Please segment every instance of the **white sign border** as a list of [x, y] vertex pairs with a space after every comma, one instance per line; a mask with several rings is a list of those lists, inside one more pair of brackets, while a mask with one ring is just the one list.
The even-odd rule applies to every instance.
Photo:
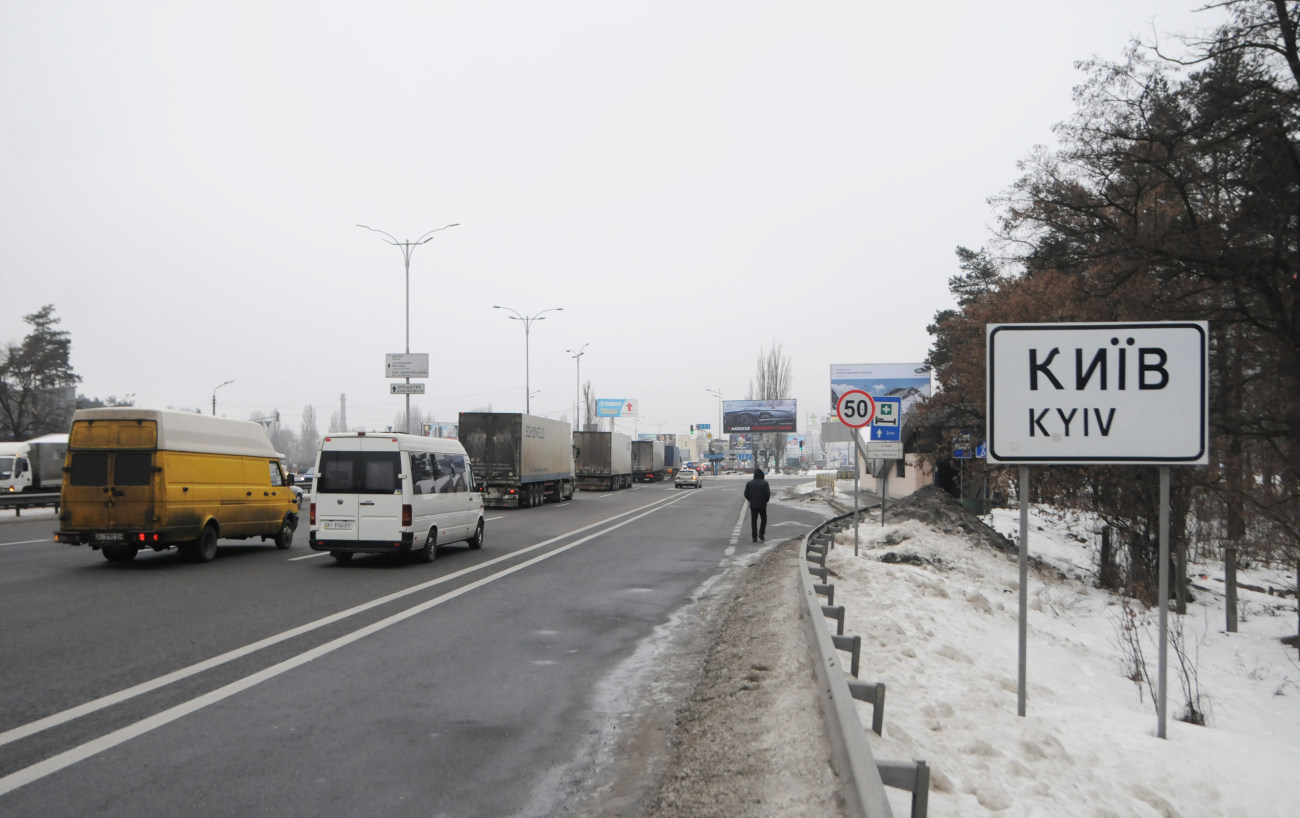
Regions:
[[[1206, 465], [1209, 461], [1209, 326], [1207, 321], [1148, 321], [1144, 322], [1064, 322], [1042, 323], [986, 323], [986, 422], [987, 463], [994, 464], [1037, 465], [1149, 465], [1162, 466], [1185, 465]], [[1200, 353], [1199, 450], [1195, 455], [1162, 458], [1144, 455], [1130, 457], [1104, 456], [1067, 456], [1045, 457], [1038, 454], [1020, 457], [1012, 455], [997, 456], [993, 427], [994, 409], [994, 335], [1001, 330], [1044, 331], [1097, 330], [1118, 332], [1142, 329], [1193, 329], [1201, 335]]]

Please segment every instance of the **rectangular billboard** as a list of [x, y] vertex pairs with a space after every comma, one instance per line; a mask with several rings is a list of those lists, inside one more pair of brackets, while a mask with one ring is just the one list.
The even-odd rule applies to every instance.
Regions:
[[790, 433], [797, 431], [797, 399], [776, 399], [774, 400], [745, 400], [723, 401], [723, 433], [778, 432]]
[[904, 416], [913, 404], [932, 395], [931, 370], [923, 363], [898, 363], [894, 364], [831, 364], [830, 369], [831, 397], [830, 412], [834, 417], [840, 397], [849, 390], [858, 389], [866, 392], [874, 398], [897, 397], [901, 399], [901, 411]]
[[1199, 465], [1208, 463], [1209, 428], [1208, 325], [1205, 321], [1132, 323], [993, 324], [987, 325], [987, 402], [988, 434], [987, 457], [990, 462], [1030, 464], [1110, 464]]

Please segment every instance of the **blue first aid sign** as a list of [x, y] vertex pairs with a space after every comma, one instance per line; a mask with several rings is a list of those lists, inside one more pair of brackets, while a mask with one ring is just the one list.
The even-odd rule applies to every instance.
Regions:
[[1141, 323], [992, 324], [987, 326], [987, 455], [990, 462], [1030, 464], [1109, 464], [1200, 465], [1208, 463], [1208, 324], [1204, 322], [1153, 322]]
[[875, 401], [876, 410], [870, 429], [870, 441], [875, 442], [901, 440], [901, 397], [877, 397]]

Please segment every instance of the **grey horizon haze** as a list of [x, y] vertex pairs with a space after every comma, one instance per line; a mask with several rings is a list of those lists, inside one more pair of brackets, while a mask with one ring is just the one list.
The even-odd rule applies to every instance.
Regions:
[[[126, 0], [112, 3], [13, 3], [0, 14], [0, 293], [0, 343], [18, 343], [30, 330], [21, 317], [53, 304], [86, 397], [133, 396], [141, 406], [209, 411], [216, 386], [217, 414], [240, 418], [276, 410], [295, 431], [304, 405], [313, 405], [321, 432], [346, 393], [349, 426], [382, 430], [403, 412], [403, 395], [390, 395], [383, 356], [404, 350], [403, 255], [357, 224], [376, 226], [402, 243], [456, 222], [413, 250], [410, 263], [410, 351], [430, 354], [431, 377], [411, 405], [443, 423], [461, 410], [523, 411], [528, 381], [533, 414], [571, 418], [578, 369], [598, 397], [638, 400], [640, 432], [678, 432], [717, 420], [718, 400], [744, 399], [760, 354], [776, 342], [792, 363], [800, 431], [827, 411], [830, 364], [922, 361], [930, 348], [926, 325], [952, 302], [946, 283], [957, 271], [954, 249], [991, 243], [992, 198], [1016, 181], [1016, 164], [1071, 114], [1079, 59], [1119, 59], [1133, 35], [1168, 43], [1221, 20], [1189, 0], [1099, 0], [1087, 3], [660, 2], [152, 3]], [[562, 306], [530, 329], [527, 375], [524, 328], [492, 305], [508, 305], [525, 315]]]

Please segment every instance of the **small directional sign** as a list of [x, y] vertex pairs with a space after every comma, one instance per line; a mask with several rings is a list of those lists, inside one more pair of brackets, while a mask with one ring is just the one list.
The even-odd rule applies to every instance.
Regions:
[[876, 411], [870, 429], [870, 441], [901, 441], [901, 398], [895, 397], [875, 398]]
[[399, 394], [414, 394], [421, 395], [425, 394], [425, 385], [422, 381], [412, 383], [390, 383], [390, 394], [396, 395]]

